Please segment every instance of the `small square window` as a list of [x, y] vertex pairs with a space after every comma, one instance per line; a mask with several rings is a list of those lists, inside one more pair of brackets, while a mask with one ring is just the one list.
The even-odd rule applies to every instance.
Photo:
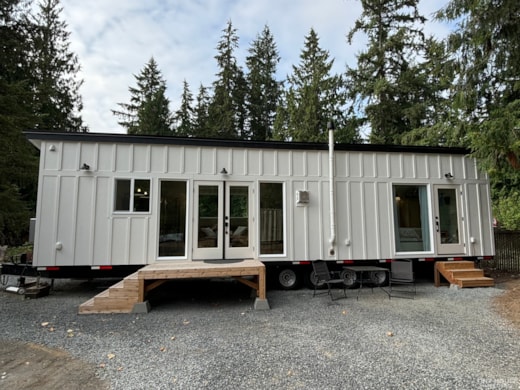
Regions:
[[150, 180], [136, 179], [116, 179], [115, 186], [114, 211], [119, 212], [150, 212]]

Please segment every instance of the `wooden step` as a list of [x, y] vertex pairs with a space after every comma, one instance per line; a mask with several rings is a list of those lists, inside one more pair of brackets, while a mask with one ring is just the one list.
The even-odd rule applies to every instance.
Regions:
[[101, 292], [94, 297], [79, 306], [79, 314], [108, 313], [131, 313], [138, 300], [139, 292], [138, 272], [132, 274], [105, 290]]
[[456, 281], [458, 286], [462, 288], [467, 287], [490, 287], [494, 286], [494, 279], [487, 277], [476, 277], [478, 278], [472, 277], [474, 278], [458, 278]]
[[451, 273], [452, 277], [456, 279], [461, 278], [475, 278], [482, 277], [484, 276], [484, 272], [483, 270], [474, 268], [475, 269], [457, 269], [449, 270], [447, 271]]
[[441, 269], [447, 270], [460, 269], [470, 269], [475, 268], [475, 265], [473, 261], [440, 261], [435, 264]]

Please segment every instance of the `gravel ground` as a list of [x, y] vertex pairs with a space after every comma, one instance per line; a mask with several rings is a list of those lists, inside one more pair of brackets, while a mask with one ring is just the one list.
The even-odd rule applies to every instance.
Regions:
[[446, 287], [436, 288], [430, 283], [419, 284], [415, 299], [389, 299], [383, 291], [364, 289], [356, 301], [357, 290], [348, 290], [349, 298], [332, 302], [326, 295], [313, 298], [311, 290], [283, 291], [267, 291], [271, 311], [253, 311], [249, 288], [231, 281], [178, 281], [165, 284], [150, 294], [152, 310], [149, 314], [121, 314], [77, 315], [78, 305], [110, 285], [113, 281], [91, 282], [67, 280], [57, 282], [49, 297], [24, 300], [12, 293], [0, 292], [0, 340], [29, 342], [63, 350], [95, 367], [97, 376], [109, 383], [112, 389], [230, 389], [234, 388], [265, 389], [520, 389], [520, 331], [492, 310], [492, 298], [504, 292], [499, 288], [482, 288], [455, 290]]

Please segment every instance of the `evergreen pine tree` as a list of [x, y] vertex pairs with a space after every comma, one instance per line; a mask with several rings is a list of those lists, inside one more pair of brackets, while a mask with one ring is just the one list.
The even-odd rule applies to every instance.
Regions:
[[2, 0], [0, 11], [0, 164], [0, 231], [0, 245], [16, 246], [23, 244], [27, 237], [29, 218], [34, 215], [37, 184], [38, 160], [35, 148], [31, 146], [21, 131], [35, 127], [35, 118], [32, 107], [33, 96], [29, 81], [30, 77], [28, 73], [30, 67], [27, 61], [30, 52], [29, 27], [25, 16], [28, 12], [27, 3], [22, 0]]
[[456, 129], [465, 139], [480, 163], [490, 172], [494, 212], [503, 227], [510, 229], [520, 229], [520, 143], [520, 40], [520, 4], [517, 0], [477, 1], [453, 0], [437, 15], [443, 19], [457, 24], [456, 30], [448, 39], [457, 79], [453, 108], [457, 113]]
[[82, 108], [82, 101], [79, 91], [83, 81], [76, 78], [80, 68], [77, 56], [70, 49], [69, 38], [70, 34], [67, 30], [67, 25], [60, 17], [62, 10], [59, 0], [41, 0], [38, 13], [34, 16], [30, 16], [32, 25], [29, 31], [31, 48], [29, 59], [32, 72], [31, 81], [34, 92], [34, 99], [33, 108], [38, 118], [37, 128], [46, 130], [75, 132], [86, 131], [80, 115]]
[[218, 53], [215, 57], [219, 70], [217, 74], [217, 80], [213, 83], [214, 94], [208, 110], [209, 114], [211, 132], [213, 137], [222, 138], [246, 138], [245, 131], [246, 112], [245, 103], [246, 84], [243, 70], [238, 65], [233, 51], [238, 48], [238, 37], [235, 29], [229, 21], [217, 46]]
[[169, 100], [166, 96], [166, 83], [162, 75], [154, 58], [152, 57], [139, 74], [134, 76], [136, 80], [137, 87], [129, 87], [130, 95], [130, 103], [117, 103], [123, 110], [112, 110], [113, 114], [120, 119], [118, 123], [122, 126], [127, 129], [128, 134], [171, 135], [172, 133], [173, 118], [169, 108]]
[[399, 144], [403, 134], [421, 125], [424, 109], [420, 102], [423, 86], [417, 76], [420, 72], [415, 61], [424, 54], [424, 37], [421, 26], [426, 20], [419, 14], [417, 6], [418, 0], [361, 0], [363, 12], [348, 35], [348, 42], [352, 43], [354, 35], [361, 31], [368, 36], [368, 48], [357, 56], [357, 68], [348, 68], [347, 73], [350, 95], [354, 103], [352, 111], [360, 114], [370, 126], [370, 139], [371, 143]]
[[176, 112], [175, 116], [176, 126], [175, 133], [180, 136], [194, 136], [194, 110], [192, 106], [193, 102], [193, 96], [189, 88], [188, 82], [184, 79], [183, 86], [183, 92], [182, 92], [180, 108]]
[[347, 134], [346, 118], [344, 113], [346, 97], [342, 76], [330, 74], [333, 62], [329, 57], [328, 51], [321, 49], [319, 45], [319, 39], [315, 31], [311, 29], [309, 34], [305, 39], [305, 46], [300, 55], [300, 64], [293, 67], [293, 72], [287, 79], [288, 88], [285, 92], [282, 101], [286, 105], [279, 108], [277, 115], [286, 120], [276, 119], [275, 138], [295, 141], [316, 142], [326, 142], [328, 138], [327, 123], [331, 120], [335, 122], [338, 141], [345, 142], [356, 142], [357, 138], [355, 133]]
[[249, 55], [246, 59], [246, 63], [248, 68], [247, 81], [247, 103], [249, 123], [248, 128], [251, 140], [267, 140], [272, 138], [274, 117], [275, 117], [277, 104], [281, 89], [281, 85], [275, 78], [277, 66], [280, 59], [274, 39], [268, 27], [266, 25], [263, 31], [252, 44], [249, 50]]
[[211, 130], [209, 126], [209, 113], [210, 97], [207, 88], [201, 84], [197, 95], [194, 110], [193, 132], [193, 136], [198, 137], [211, 137]]

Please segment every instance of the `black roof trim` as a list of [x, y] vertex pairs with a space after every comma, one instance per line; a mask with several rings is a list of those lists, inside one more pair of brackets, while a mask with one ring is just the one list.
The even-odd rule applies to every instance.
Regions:
[[[27, 131], [24, 133], [29, 140], [81, 142], [126, 143], [164, 145], [203, 146], [216, 147], [266, 149], [305, 150], [328, 150], [328, 143], [323, 143], [293, 142], [273, 141], [251, 141], [224, 139], [202, 138], [188, 138], [168, 136], [131, 135], [123, 134], [71, 132], [59, 132]], [[420, 146], [392, 145], [360, 144], [335, 144], [335, 150], [348, 151], [361, 151], [407, 153], [463, 154], [469, 154], [470, 150], [465, 148]]]

